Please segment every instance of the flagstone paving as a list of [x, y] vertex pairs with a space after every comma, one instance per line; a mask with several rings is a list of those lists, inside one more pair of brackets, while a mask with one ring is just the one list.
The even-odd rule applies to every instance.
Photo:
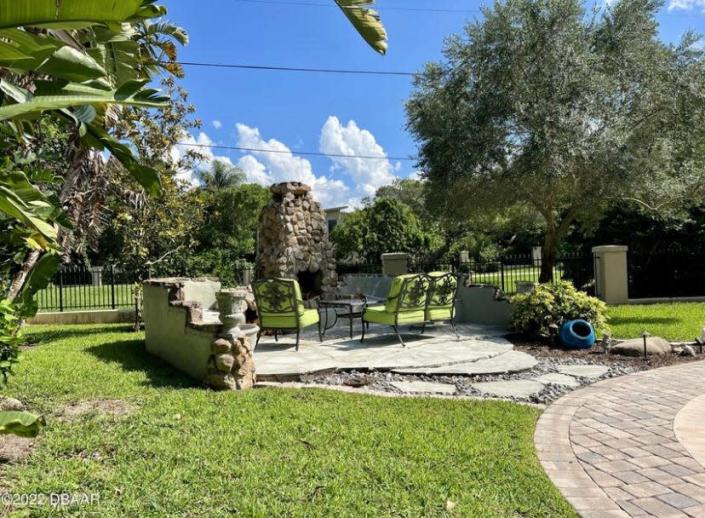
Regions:
[[600, 365], [565, 365], [567, 366], [562, 366], [557, 370], [562, 374], [591, 379], [595, 379], [599, 378], [608, 372], [608, 367]]
[[535, 380], [515, 380], [475, 383], [471, 386], [484, 394], [495, 397], [506, 398], [529, 398], [539, 394], [544, 388], [544, 384], [536, 381]]
[[375, 329], [363, 343], [357, 338], [351, 339], [339, 335], [346, 329], [334, 328], [337, 335], [321, 343], [311, 340], [310, 332], [302, 342], [299, 351], [294, 350], [294, 342], [291, 336], [284, 337], [277, 343], [270, 337], [263, 337], [255, 352], [258, 379], [293, 377], [331, 370], [376, 369], [386, 370], [410, 368], [431, 368], [457, 364], [471, 363], [496, 357], [512, 351], [513, 345], [500, 335], [504, 332], [493, 328], [474, 326], [458, 326], [462, 338], [458, 341], [449, 329], [439, 327], [423, 335], [410, 332], [404, 335], [407, 346], [402, 346], [394, 335], [380, 328], [381, 333]]
[[451, 375], [461, 374], [464, 375], [477, 375], [510, 373], [519, 372], [532, 369], [538, 364], [538, 360], [534, 357], [528, 354], [517, 351], [508, 351], [499, 355], [466, 363], [458, 363], [436, 367], [409, 368], [401, 369], [393, 369], [393, 372], [401, 374]]
[[391, 385], [404, 393], [419, 393], [440, 394], [451, 395], [456, 393], [457, 389], [455, 385], [446, 383], [439, 383], [419, 381], [398, 381], [391, 383]]
[[705, 377], [705, 362], [695, 362], [606, 380], [572, 392], [553, 403], [540, 418], [535, 435], [535, 445], [543, 467], [556, 486], [583, 517], [619, 517], [638, 516], [705, 518], [705, 399], [702, 381]]

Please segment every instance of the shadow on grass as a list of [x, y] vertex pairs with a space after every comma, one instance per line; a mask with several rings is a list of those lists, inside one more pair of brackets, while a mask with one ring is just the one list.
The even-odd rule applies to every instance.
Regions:
[[191, 388], [200, 386], [197, 382], [159, 359], [149, 354], [145, 350], [144, 340], [125, 340], [105, 343], [87, 348], [86, 351], [93, 355], [101, 361], [119, 364], [122, 370], [129, 372], [144, 372], [147, 378], [144, 384], [152, 387]]
[[664, 325], [673, 324], [677, 324], [681, 322], [680, 319], [672, 317], [648, 317], [640, 316], [638, 317], [610, 317], [609, 322], [610, 325], [618, 325], [641, 324]]
[[39, 346], [49, 342], [64, 340], [69, 338], [86, 337], [93, 335], [104, 334], [107, 332], [123, 333], [134, 333], [132, 324], [112, 325], [102, 325], [76, 325], [60, 327], [53, 326], [42, 329], [43, 326], [31, 326], [27, 327], [26, 336], [26, 341], [28, 345], [35, 346]]

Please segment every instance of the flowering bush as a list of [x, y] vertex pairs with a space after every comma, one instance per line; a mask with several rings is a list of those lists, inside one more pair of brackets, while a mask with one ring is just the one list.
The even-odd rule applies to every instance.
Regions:
[[567, 321], [575, 319], [582, 319], [591, 323], [597, 331], [608, 331], [605, 303], [598, 299], [578, 290], [569, 282], [562, 281], [555, 284], [539, 284], [530, 292], [515, 295], [511, 300], [513, 309], [511, 323], [512, 330], [531, 336], [547, 337], [550, 333], [550, 326], [554, 324], [560, 327]]

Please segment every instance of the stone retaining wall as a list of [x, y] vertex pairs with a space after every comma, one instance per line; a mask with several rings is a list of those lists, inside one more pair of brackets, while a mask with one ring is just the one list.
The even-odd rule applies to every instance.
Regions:
[[144, 284], [144, 304], [145, 340], [147, 352], [158, 357], [197, 380], [217, 389], [244, 389], [252, 387], [255, 381], [255, 370], [251, 340], [258, 330], [257, 326], [245, 323], [244, 311], [246, 292], [239, 290], [221, 290], [220, 282], [210, 279], [169, 278], [148, 280]]

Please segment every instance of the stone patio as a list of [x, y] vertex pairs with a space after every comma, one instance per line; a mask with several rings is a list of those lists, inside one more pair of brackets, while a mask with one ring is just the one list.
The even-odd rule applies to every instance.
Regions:
[[434, 369], [451, 372], [472, 372], [478, 364], [484, 372], [503, 373], [530, 368], [535, 364], [526, 359], [523, 363], [517, 360], [512, 344], [503, 337], [505, 330], [490, 327], [460, 324], [457, 328], [462, 338], [458, 341], [449, 326], [435, 326], [419, 336], [419, 330], [406, 328], [402, 330], [407, 347], [403, 347], [392, 331], [380, 326], [373, 326], [362, 344], [358, 336], [351, 340], [347, 335], [347, 326], [339, 326], [329, 331], [323, 343], [318, 342], [315, 330], [308, 330], [304, 335], [299, 352], [295, 351], [293, 335], [286, 335], [276, 342], [272, 336], [263, 336], [255, 351], [255, 360], [258, 379], [263, 380], [294, 379], [302, 375], [337, 370], [363, 370], [367, 369], [400, 371], [418, 369], [425, 371]]

